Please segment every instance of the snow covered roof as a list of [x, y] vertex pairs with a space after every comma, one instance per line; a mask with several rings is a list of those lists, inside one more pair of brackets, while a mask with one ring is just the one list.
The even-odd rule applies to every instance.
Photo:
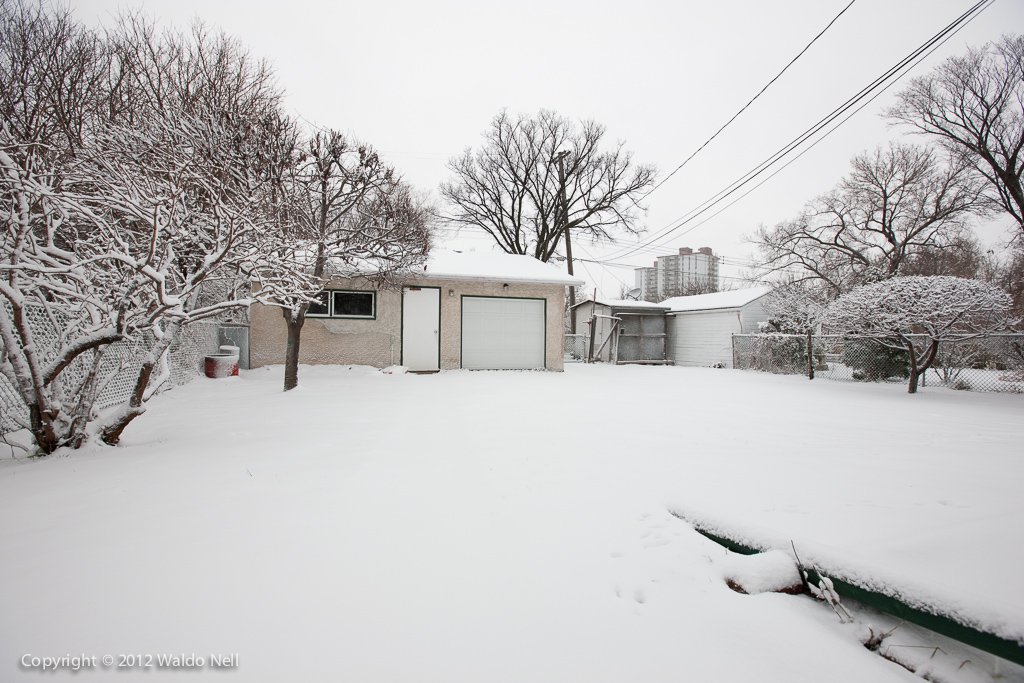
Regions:
[[592, 302], [612, 308], [620, 308], [651, 309], [665, 311], [669, 310], [669, 306], [663, 303], [656, 303], [627, 299], [610, 299], [591, 300], [580, 302], [577, 306]]
[[[555, 265], [542, 262], [530, 256], [490, 252], [471, 252], [434, 250], [430, 255], [422, 273], [425, 277], [436, 279], [481, 279], [505, 282], [522, 282], [564, 285], [568, 286], [585, 284], [584, 282], [563, 272]], [[420, 274], [417, 268], [413, 273]]]
[[763, 286], [708, 294], [674, 297], [663, 301], [660, 305], [669, 307], [671, 312], [681, 312], [738, 308], [750, 303], [772, 291], [771, 287]]
[[[500, 282], [521, 282], [541, 284], [555, 284], [568, 286], [583, 285], [583, 281], [565, 273], [555, 265], [542, 262], [530, 256], [490, 252], [475, 252], [431, 250], [425, 265], [415, 266], [401, 274], [409, 277], [456, 280], [484, 280]], [[354, 277], [377, 273], [381, 266], [370, 260], [360, 260], [355, 263], [336, 261], [331, 263], [332, 274], [339, 277]]]

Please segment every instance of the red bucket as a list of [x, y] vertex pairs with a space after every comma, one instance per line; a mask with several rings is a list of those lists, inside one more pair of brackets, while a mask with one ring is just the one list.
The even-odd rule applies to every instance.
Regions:
[[238, 356], [234, 354], [220, 353], [206, 356], [204, 360], [204, 373], [207, 378], [220, 378], [238, 375]]

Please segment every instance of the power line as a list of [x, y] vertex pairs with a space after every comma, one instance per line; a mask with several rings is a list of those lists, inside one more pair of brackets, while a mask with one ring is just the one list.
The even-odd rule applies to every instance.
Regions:
[[[870, 98], [841, 120], [825, 133], [795, 156], [751, 188], [708, 217], [675, 236], [676, 238], [684, 236], [695, 230], [722, 213], [769, 181], [815, 147], [843, 124], [887, 91], [909, 72], [909, 68], [892, 80]], [[965, 23], [949, 34], [944, 39], [929, 50], [919, 61], [923, 61], [968, 24]], [[772, 272], [793, 272], [780, 269]], [[657, 247], [652, 246], [650, 251], [658, 251]], [[994, 0], [989, 0], [989, 4], [993, 4]]]
[[[605, 266], [605, 264], [598, 260], [594, 260], [593, 255], [579, 244], [577, 244], [577, 249], [581, 250], [585, 254], [591, 257], [591, 259], [581, 259], [577, 257], [576, 260], [579, 261], [584, 262], [584, 268], [586, 269], [585, 263], [594, 263], [600, 266], [605, 272], [616, 280], [628, 290], [633, 288]], [[589, 274], [589, 269], [587, 269]]]
[[800, 57], [804, 55], [813, 44], [853, 5], [856, 0], [851, 0], [812, 40], [803, 47], [798, 54], [794, 57], [745, 104], [710, 137], [693, 152], [677, 167], [643, 196], [645, 198], [662, 186], [719, 135], [791, 67]]
[[[969, 23], [995, 0], [979, 0], [964, 13], [860, 91], [762, 162], [704, 202], [658, 231], [655, 235], [631, 248], [614, 253], [610, 258], [620, 258], [636, 252], [667, 237], [685, 225], [708, 211], [770, 168], [855, 106], [887, 82], [897, 80], [931, 53], [934, 49]], [[848, 120], [849, 116], [820, 137], [819, 142]]]
[[[644, 267], [631, 264], [614, 262], [597, 259], [584, 259], [576, 258], [578, 262], [598, 264], [602, 266], [631, 269], [635, 270]], [[737, 268], [744, 267], [756, 267], [760, 264], [753, 262], [737, 261], [728, 261], [723, 264], [729, 267]], [[798, 275], [805, 274], [805, 271], [801, 271], [793, 269], [783, 268], [772, 272], [780, 272]], [[765, 281], [752, 278], [733, 277], [721, 275], [718, 276], [728, 279], [756, 281]], [[723, 260], [726, 257], [715, 257]], [[627, 284], [620, 279], [619, 280], [623, 284]], [[606, 271], [613, 276], [612, 272]]]
[[[771, 281], [761, 279], [717, 274], [718, 279], [722, 279], [739, 282], [751, 282], [771, 284]], [[605, 264], [598, 260], [584, 259], [576, 258], [586, 270], [586, 263], [591, 263], [603, 266], [608, 265], [615, 267], [636, 268], [627, 264]], [[614, 277], [621, 283], [629, 289], [634, 289], [630, 286], [606, 269], [607, 272]]]
[[[762, 173], [828, 125], [888, 79], [893, 79], [883, 89], [845, 118], [784, 166], [746, 193], [721, 210], [677, 236], [687, 234], [731, 206], [768, 180], [819, 143], [907, 73], [916, 63], [907, 68], [908, 63], [915, 59], [920, 62], [965, 26], [995, 0], [982, 0], [964, 14], [874, 82], [803, 134], [743, 176], [697, 207], [669, 224], [649, 239], [638, 243], [637, 247], [615, 255], [621, 257], [653, 245], [712, 208]], [[962, 21], [973, 12], [977, 12], [968, 21]], [[940, 42], [932, 47], [939, 36], [944, 36]], [[922, 56], [922, 49], [932, 48]]]
[[[995, 0], [980, 0], [975, 5], [874, 81], [796, 138], [735, 181], [692, 210], [670, 223], [649, 239], [639, 243], [637, 247], [614, 255], [617, 258], [639, 251], [644, 246], [652, 245], [709, 210], [755, 178], [823, 129], [873, 91], [902, 71], [909, 71], [908, 65], [915, 60], [919, 62], [928, 55], [923, 53], [937, 43], [942, 43], [965, 26]], [[824, 139], [849, 118], [847, 117], [818, 140]]]

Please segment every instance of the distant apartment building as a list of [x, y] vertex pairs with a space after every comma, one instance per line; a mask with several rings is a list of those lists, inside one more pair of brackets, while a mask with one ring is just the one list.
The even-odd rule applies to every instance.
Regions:
[[716, 292], [719, 290], [719, 257], [715, 257], [710, 247], [701, 247], [695, 253], [690, 247], [679, 248], [679, 253], [656, 257], [654, 266], [635, 269], [636, 285], [644, 301], [659, 302], [672, 297], [692, 294]]

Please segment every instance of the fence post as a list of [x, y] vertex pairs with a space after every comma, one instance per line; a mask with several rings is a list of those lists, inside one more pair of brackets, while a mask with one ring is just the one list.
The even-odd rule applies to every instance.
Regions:
[[732, 333], [731, 338], [732, 342], [733, 368], [735, 369], [739, 368], [737, 346], [737, 341], [736, 343], [737, 335], [734, 333]]
[[814, 374], [813, 342], [812, 332], [808, 328], [806, 336], [807, 364], [807, 374], [809, 380], [813, 380], [815, 375]]
[[586, 363], [593, 363], [594, 345], [594, 341], [596, 333], [596, 323], [597, 319], [596, 316], [592, 316], [588, 322], [590, 331]]

